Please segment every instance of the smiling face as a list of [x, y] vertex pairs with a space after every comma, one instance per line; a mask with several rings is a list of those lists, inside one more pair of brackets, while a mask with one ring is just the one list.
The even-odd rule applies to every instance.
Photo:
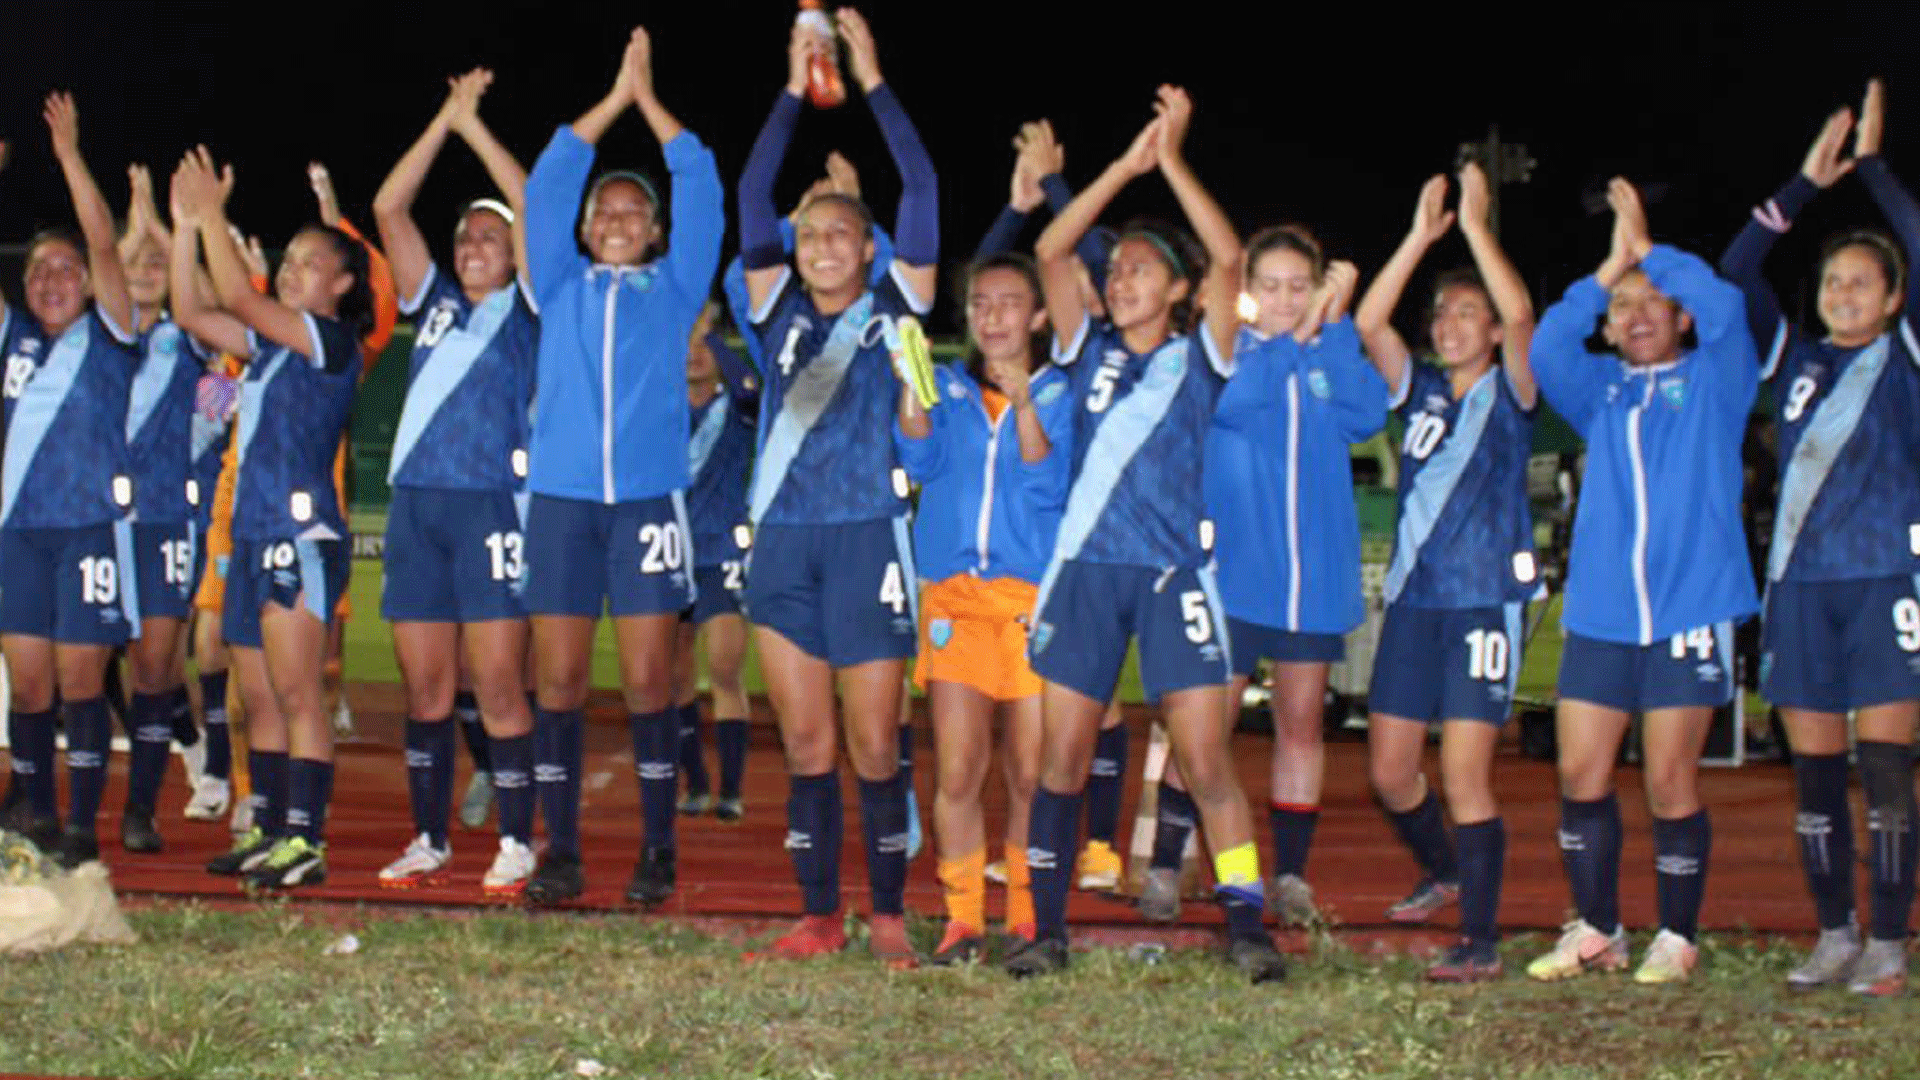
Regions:
[[1475, 285], [1454, 283], [1443, 287], [1436, 297], [1431, 315], [1430, 334], [1435, 351], [1445, 369], [1491, 363], [1493, 352], [1502, 339], [1502, 330], [1486, 293]]
[[1691, 327], [1691, 319], [1674, 301], [1655, 287], [1643, 272], [1636, 270], [1628, 273], [1611, 291], [1603, 336], [1629, 364], [1640, 366], [1666, 363], [1678, 359], [1682, 335]]
[[26, 303], [35, 318], [48, 333], [56, 336], [79, 319], [92, 295], [90, 275], [83, 253], [68, 240], [58, 237], [48, 237], [38, 241], [29, 254], [25, 273]]
[[658, 236], [656, 207], [639, 184], [629, 179], [617, 178], [602, 183], [591, 197], [582, 229], [585, 246], [595, 262], [609, 265], [632, 266], [643, 262]]
[[1169, 318], [1173, 305], [1188, 296], [1189, 284], [1184, 277], [1176, 277], [1166, 258], [1152, 242], [1140, 236], [1132, 236], [1120, 241], [1113, 250], [1110, 260], [1106, 291], [1106, 304], [1110, 319], [1117, 328], [1126, 330]]
[[144, 239], [137, 246], [132, 257], [125, 265], [129, 293], [136, 306], [147, 311], [158, 311], [165, 304], [168, 294], [168, 255], [161, 245], [151, 239]]
[[1901, 304], [1901, 296], [1893, 288], [1881, 259], [1866, 244], [1848, 244], [1833, 252], [1823, 264], [1818, 299], [1819, 314], [1834, 342], [1844, 347], [1864, 345], [1883, 333]]
[[297, 234], [287, 247], [275, 278], [275, 293], [280, 301], [296, 309], [330, 317], [336, 314], [340, 300], [353, 285], [353, 277], [347, 270], [345, 260], [328, 236], [317, 231], [308, 230]]
[[461, 286], [470, 296], [484, 295], [505, 287], [512, 279], [514, 272], [512, 226], [494, 210], [475, 208], [466, 213], [456, 231], [454, 242], [454, 267]]
[[1292, 332], [1306, 315], [1316, 283], [1313, 264], [1304, 253], [1289, 247], [1277, 246], [1262, 252], [1255, 260], [1250, 269], [1247, 291], [1254, 303], [1254, 324], [1261, 333], [1270, 337]]
[[794, 256], [799, 275], [810, 291], [818, 295], [839, 296], [861, 289], [874, 255], [874, 246], [867, 223], [853, 206], [838, 198], [815, 198], [803, 211], [796, 225]]
[[983, 359], [991, 363], [1011, 360], [1031, 362], [1032, 335], [1045, 323], [1045, 313], [1029, 280], [1013, 267], [997, 266], [976, 273], [969, 283], [967, 305], [969, 332]]

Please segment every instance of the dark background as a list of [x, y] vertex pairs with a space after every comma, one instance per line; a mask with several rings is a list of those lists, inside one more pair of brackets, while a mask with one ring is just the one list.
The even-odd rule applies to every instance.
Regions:
[[[1067, 150], [1067, 179], [1079, 186], [1116, 154], [1146, 119], [1157, 82], [1182, 82], [1197, 100], [1189, 157], [1244, 233], [1279, 220], [1308, 223], [1335, 254], [1376, 270], [1404, 232], [1421, 179], [1453, 165], [1459, 143], [1483, 138], [1491, 122], [1539, 161], [1531, 182], [1504, 190], [1504, 238], [1542, 305], [1603, 257], [1609, 223], [1586, 208], [1614, 172], [1658, 187], [1650, 215], [1657, 237], [1715, 256], [1748, 210], [1795, 170], [1821, 119], [1879, 73], [1890, 81], [1886, 152], [1897, 170], [1913, 171], [1920, 124], [1920, 13], [1904, 4], [1709, 7], [1541, 4], [1521, 9], [1452, 5], [1398, 15], [1379, 5], [1156, 4], [1149, 15], [1120, 15], [1120, 5], [925, 2], [868, 4], [886, 75], [918, 125], [941, 172], [944, 255], [963, 260], [1006, 197], [1011, 137], [1021, 120], [1050, 116]], [[128, 161], [147, 161], [161, 182], [188, 142], [204, 141], [240, 171], [232, 216], [275, 248], [313, 212], [302, 169], [314, 157], [331, 165], [347, 212], [362, 224], [383, 174], [439, 105], [446, 75], [480, 63], [497, 71], [482, 115], [528, 165], [553, 129], [596, 101], [611, 80], [627, 27], [641, 21], [653, 32], [660, 97], [716, 150], [729, 189], [784, 75], [784, 46], [794, 7], [783, 0], [662, 4], [264, 4], [60, 3], [8, 0], [0, 14], [0, 133], [14, 148], [0, 183], [0, 243], [22, 241], [38, 226], [72, 219], [38, 113], [41, 95], [59, 86], [77, 94], [87, 157], [118, 210]], [[834, 145], [856, 160], [881, 220], [890, 221], [898, 186], [869, 115], [856, 96], [835, 114], [807, 113], [783, 174], [781, 199], [796, 196]], [[1822, 234], [1878, 219], [1852, 180], [1816, 204], [1774, 263], [1776, 280], [1792, 295]], [[430, 237], [447, 236], [459, 201], [487, 191], [483, 172], [457, 139], [440, 160], [416, 209]], [[608, 135], [602, 163], [660, 171], [658, 151], [636, 117]], [[1108, 215], [1178, 212], [1161, 181], [1139, 180]], [[1451, 238], [1428, 269], [1465, 261], [1465, 246]], [[17, 296], [17, 270], [2, 285]]]

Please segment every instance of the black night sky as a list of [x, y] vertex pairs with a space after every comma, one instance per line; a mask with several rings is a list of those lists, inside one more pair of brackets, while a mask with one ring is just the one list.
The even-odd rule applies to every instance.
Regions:
[[[1148, 118], [1151, 89], [1162, 80], [1186, 84], [1197, 103], [1189, 156], [1242, 230], [1299, 220], [1370, 274], [1402, 236], [1420, 180], [1452, 165], [1459, 142], [1481, 139], [1492, 122], [1539, 161], [1530, 183], [1505, 189], [1504, 238], [1542, 304], [1603, 256], [1607, 224], [1581, 205], [1614, 172], [1663, 187], [1650, 208], [1656, 235], [1714, 257], [1750, 207], [1794, 171], [1821, 118], [1878, 73], [1889, 80], [1888, 158], [1912, 181], [1920, 180], [1920, 10], [1906, 5], [1637, 5], [1434, 6], [1399, 14], [1378, 5], [1157, 4], [1123, 16], [1121, 4], [879, 1], [867, 5], [887, 76], [918, 125], [941, 172], [945, 255], [963, 260], [1006, 196], [1011, 137], [1021, 120], [1050, 116], [1067, 149], [1068, 181], [1084, 184]], [[47, 89], [69, 87], [79, 98], [84, 149], [116, 209], [125, 196], [124, 165], [138, 159], [163, 174], [189, 142], [204, 141], [240, 171], [232, 215], [276, 248], [312, 212], [301, 166], [316, 156], [332, 166], [348, 213], [361, 221], [384, 173], [440, 103], [446, 75], [482, 63], [498, 73], [482, 114], [528, 164], [552, 130], [596, 100], [611, 79], [626, 27], [639, 20], [653, 32], [660, 97], [716, 150], [729, 189], [784, 74], [784, 45], [793, 7], [783, 0], [663, 4], [179, 4], [9, 0], [0, 16], [0, 133], [14, 149], [0, 183], [0, 242], [20, 242], [37, 226], [71, 219], [37, 111]], [[881, 219], [890, 220], [897, 185], [870, 117], [858, 103], [835, 114], [808, 113], [783, 175], [782, 198], [797, 194], [834, 145], [855, 158]], [[1863, 191], [1849, 181], [1816, 205], [1774, 269], [1782, 287], [1803, 278], [1820, 235], [1877, 220]], [[416, 209], [430, 236], [444, 235], [458, 201], [486, 190], [479, 166], [456, 142], [443, 156]], [[642, 123], [626, 119], [603, 144], [602, 163], [660, 168]], [[1146, 177], [1109, 214], [1175, 212], [1162, 183]], [[1450, 240], [1428, 269], [1465, 260], [1465, 245]]]

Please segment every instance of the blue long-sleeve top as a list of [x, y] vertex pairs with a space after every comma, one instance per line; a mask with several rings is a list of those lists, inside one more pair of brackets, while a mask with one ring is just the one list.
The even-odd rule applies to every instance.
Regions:
[[1389, 392], [1383, 379], [1365, 357], [1350, 319], [1325, 326], [1314, 340], [1302, 344], [1286, 333], [1269, 339], [1243, 328], [1235, 342], [1235, 368], [1221, 395], [1207, 439], [1204, 472], [1207, 510], [1215, 525], [1222, 602], [1231, 618], [1294, 632], [1345, 633], [1364, 618], [1360, 577], [1360, 539], [1349, 445], [1370, 438], [1384, 426]]
[[[1763, 347], [1762, 376], [1774, 379], [1779, 456], [1783, 470], [1767, 575], [1769, 580], [1842, 580], [1920, 573], [1920, 400], [1920, 343], [1911, 314], [1920, 299], [1920, 285], [1909, 271], [1903, 306], [1879, 341], [1845, 347], [1789, 324], [1762, 269], [1772, 245], [1820, 190], [1802, 174], [1797, 174], [1755, 211], [1722, 257], [1721, 272], [1743, 289], [1751, 337]], [[1902, 243], [1909, 268], [1920, 255], [1920, 208], [1878, 154], [1860, 158], [1856, 169]]]
[[1757, 387], [1759, 367], [1738, 287], [1717, 277], [1703, 259], [1664, 245], [1655, 245], [1640, 265], [1654, 286], [1677, 302], [1692, 318], [1699, 345], [1670, 363], [1637, 367], [1610, 353], [1589, 353], [1584, 344], [1608, 305], [1609, 293], [1591, 276], [1580, 279], [1542, 316], [1533, 336], [1531, 359], [1540, 391], [1587, 443], [1586, 467], [1575, 522], [1570, 573], [1562, 616], [1567, 631], [1599, 640], [1646, 646], [1681, 632], [1752, 614], [1757, 603], [1740, 514], [1742, 437]]
[[924, 439], [910, 438], [895, 423], [894, 438], [899, 461], [922, 491], [912, 533], [917, 567], [925, 581], [938, 581], [967, 572], [986, 578], [1011, 577], [1038, 584], [1051, 558], [1071, 473], [1074, 400], [1065, 374], [1049, 363], [1033, 375], [1029, 393], [1051, 450], [1040, 462], [1027, 462], [1021, 452], [1015, 415], [1009, 405], [994, 417], [987, 409], [980, 383], [959, 364], [945, 364], [934, 368], [940, 397], [928, 414], [931, 430]]
[[578, 249], [574, 226], [595, 150], [565, 125], [557, 131], [529, 174], [526, 192], [528, 270], [541, 321], [528, 489], [542, 495], [610, 503], [660, 496], [687, 487], [685, 360], [687, 342], [711, 287], [724, 230], [723, 191], [711, 151], [691, 131], [684, 131], [662, 147], [671, 179], [671, 224], [667, 254], [641, 267], [592, 264]]
[[[1008, 204], [1003, 207], [977, 246], [972, 259], [976, 263], [1014, 249], [1031, 215]], [[1075, 252], [1087, 269], [1096, 289], [1103, 290], [1113, 239], [1111, 231], [1102, 227], [1087, 230], [1076, 245]], [[1051, 212], [1057, 215], [1072, 201], [1073, 192], [1060, 173], [1050, 173], [1039, 181]]]

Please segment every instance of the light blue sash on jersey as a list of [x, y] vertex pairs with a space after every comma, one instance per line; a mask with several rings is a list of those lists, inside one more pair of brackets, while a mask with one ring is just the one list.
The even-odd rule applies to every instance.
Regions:
[[693, 433], [689, 445], [689, 474], [691, 479], [696, 482], [707, 463], [724, 429], [730, 410], [730, 399], [724, 392], [715, 397], [700, 423]]
[[448, 331], [430, 352], [408, 388], [393, 443], [388, 480], [392, 483], [433, 418], [483, 355], [513, 311], [517, 284], [512, 284], [494, 291], [472, 309], [463, 327]]
[[800, 370], [790, 383], [765, 440], [754, 475], [750, 505], [750, 520], [757, 526], [773, 502], [810, 431], [831, 404], [857, 351], [862, 347], [875, 301], [869, 290], [840, 314], [816, 358]]
[[[1163, 345], [1147, 359], [1144, 372], [1130, 393], [1112, 405], [1087, 446], [1080, 473], [1072, 485], [1057, 535], [1054, 553], [1039, 589], [1035, 610], [1040, 610], [1063, 563], [1076, 557], [1090, 537], [1127, 468], [1168, 413], [1186, 377], [1191, 341], [1184, 337]], [[1076, 362], [1089, 363], [1093, 358], [1084, 356]]]
[[91, 344], [91, 313], [84, 313], [54, 343], [46, 360], [36, 372], [16, 402], [11, 428], [7, 435], [3, 463], [4, 480], [0, 482], [0, 522], [9, 519], [16, 506], [19, 490], [44, 440], [75, 384]]
[[1891, 354], [1889, 335], [1883, 334], [1854, 358], [1812, 415], [1782, 476], [1779, 506], [1769, 558], [1768, 581], [1780, 581], [1784, 576], [1803, 525], [1837, 459], [1853, 435]]
[[126, 435], [130, 443], [138, 437], [162, 399], [174, 376], [179, 350], [182, 346], [180, 329], [172, 323], [162, 322], [155, 326], [148, 336], [145, 354], [130, 386]]
[[1498, 394], [1497, 379], [1502, 376], [1500, 367], [1490, 367], [1463, 397], [1451, 432], [1444, 445], [1432, 455], [1411, 483], [1401, 508], [1394, 554], [1384, 580], [1384, 598], [1390, 603], [1398, 598], [1413, 570], [1421, 550], [1435, 528], [1471, 458], [1478, 448]]
[[[291, 354], [291, 350], [283, 346], [277, 346], [270, 358], [260, 370], [258, 378], [245, 377], [241, 383], [238, 413], [238, 444], [236, 450], [236, 477], [245, 466], [249, 448], [258, 428], [267, 389]], [[251, 363], [261, 363], [257, 356]]]

